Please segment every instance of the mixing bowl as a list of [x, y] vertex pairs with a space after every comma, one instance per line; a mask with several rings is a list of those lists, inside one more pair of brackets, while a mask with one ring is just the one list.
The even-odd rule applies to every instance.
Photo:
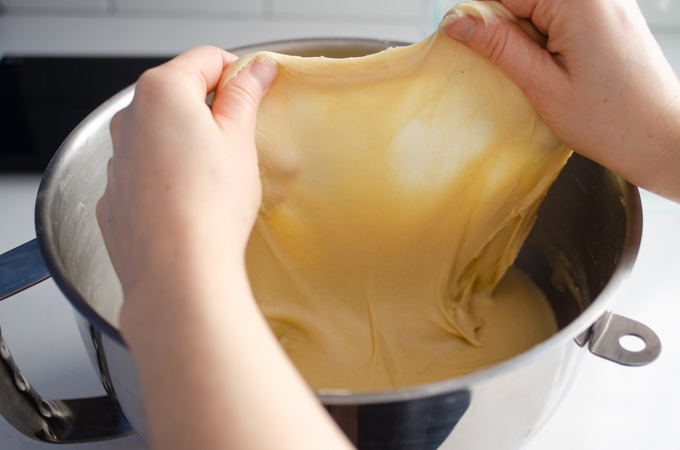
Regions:
[[[575, 154], [550, 190], [539, 211], [537, 221], [515, 264], [531, 277], [545, 293], [555, 313], [560, 332], [530, 350], [487, 369], [435, 383], [382, 392], [322, 391], [317, 395], [337, 422], [360, 449], [513, 449], [521, 447], [540, 427], [566, 393], [583, 357], [592, 353], [625, 365], [644, 365], [656, 359], [661, 346], [655, 333], [643, 325], [608, 311], [637, 256], [642, 224], [640, 198], [636, 188], [603, 167]], [[123, 293], [108, 256], [95, 217], [95, 206], [105, 189], [107, 160], [111, 157], [111, 140], [108, 127], [111, 116], [131, 102], [135, 86], [128, 87], [93, 112], [65, 140], [43, 176], [36, 203], [36, 239], [0, 256], [0, 300], [51, 276], [72, 304], [88, 354], [108, 394], [102, 397], [71, 400], [47, 400], [41, 397], [19, 371], [4, 341], [0, 341], [0, 413], [21, 432], [34, 439], [57, 443], [107, 439], [135, 431], [146, 437], [141, 397], [132, 358], [116, 326]], [[361, 56], [403, 43], [349, 39], [311, 39], [269, 43], [232, 50], [236, 55], [262, 50], [307, 56], [321, 55], [336, 57]], [[628, 351], [619, 344], [620, 337], [636, 335], [647, 345], [641, 352]]]

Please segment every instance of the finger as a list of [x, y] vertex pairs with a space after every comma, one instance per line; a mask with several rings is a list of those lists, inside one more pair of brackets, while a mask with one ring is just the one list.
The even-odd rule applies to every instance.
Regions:
[[[559, 1], [525, 0], [476, 0], [480, 1], [501, 3], [515, 16], [519, 18], [523, 18], [531, 21], [536, 28], [544, 35], [548, 35], [549, 26], [553, 11]], [[576, 0], [566, 0], [572, 2]]]
[[109, 129], [112, 140], [113, 151], [115, 155], [118, 146], [121, 132], [121, 122], [127, 108], [117, 112], [112, 118], [109, 125]]
[[105, 193], [98, 201], [95, 208], [95, 214], [98, 226], [102, 234], [102, 237], [106, 246], [109, 240], [109, 227], [110, 217], [108, 213], [108, 196], [110, 195], [108, 191], [111, 189], [107, 186], [105, 190]]
[[[97, 222], [100, 230], [105, 231], [106, 225], [107, 225], [106, 204], [105, 196], [104, 196], [98, 200], [95, 210]], [[106, 240], [107, 233], [103, 231], [102, 236]]]
[[533, 101], [547, 81], [563, 75], [553, 56], [536, 41], [540, 38], [534, 34], [531, 38], [527, 33], [529, 24], [525, 21], [523, 28], [508, 18], [507, 11], [497, 4], [492, 8], [484, 8], [482, 13], [476, 8], [467, 8], [463, 10], [454, 9], [440, 23], [440, 32], [479, 52], [497, 66]]
[[518, 17], [525, 18], [532, 18], [533, 13], [536, 7], [540, 0], [500, 0], [503, 5], [511, 12]]
[[105, 218], [106, 216], [106, 208], [105, 206], [107, 198], [111, 196], [110, 191], [112, 187], [113, 179], [113, 157], [107, 161], [107, 183], [105, 187], [105, 192], [99, 200], [96, 206], [95, 213], [100, 229], [106, 222]]
[[260, 57], [249, 63], [227, 82], [220, 85], [215, 93], [212, 110], [214, 118], [223, 129], [233, 124], [237, 124], [240, 128], [249, 133], [254, 132], [257, 113], [260, 102], [278, 74], [278, 65], [273, 59], [266, 57]]
[[97, 220], [100, 229], [101, 229], [104, 221], [104, 210], [105, 206], [103, 203], [103, 197], [101, 197], [97, 202], [95, 209], [95, 216]]
[[169, 61], [147, 72], [140, 78], [140, 82], [144, 82], [143, 78], [151, 78], [154, 84], [167, 78], [173, 82], [177, 88], [182, 89], [184, 95], [188, 95], [203, 100], [208, 93], [215, 89], [222, 73], [237, 57], [219, 48], [210, 46], [201, 46], [189, 50]]
[[109, 189], [107, 185], [107, 192], [99, 200], [96, 205], [96, 218], [101, 231], [103, 240], [109, 256], [115, 271], [120, 277], [121, 271], [119, 270], [120, 266], [115, 248], [115, 242], [114, 238], [115, 232], [112, 228], [111, 221], [109, 194], [108, 191]]

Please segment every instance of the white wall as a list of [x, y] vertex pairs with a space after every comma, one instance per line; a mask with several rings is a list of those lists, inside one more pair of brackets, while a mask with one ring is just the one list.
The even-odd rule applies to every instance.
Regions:
[[[138, 55], [174, 55], [195, 46], [209, 44], [228, 49], [250, 44], [275, 40], [317, 37], [348, 37], [371, 38], [413, 42], [423, 38], [433, 30], [444, 11], [460, 0], [0, 0], [0, 54], [21, 54], [100, 55], [115, 54]], [[680, 0], [639, 0], [640, 6], [657, 38], [676, 71], [680, 69]]]
[[[81, 16], [85, 15], [177, 17], [220, 16], [241, 17], [254, 19], [261, 18], [311, 20], [355, 20], [400, 23], [413, 23], [419, 21], [427, 14], [425, 10], [435, 4], [439, 10], [461, 0], [0, 0], [1, 15], [66, 15]], [[653, 31], [680, 31], [680, 0], [637, 0]]]
[[144, 13], [148, 15], [178, 15], [190, 14], [194, 15], [220, 13], [256, 17], [292, 18], [311, 19], [324, 17], [343, 18], [379, 18], [389, 21], [410, 21], [418, 17], [423, 0], [245, 0], [0, 0], [0, 7], [4, 7], [5, 14], [39, 15], [44, 14], [91, 14], [124, 15]]
[[244, 45], [275, 40], [317, 37], [348, 37], [371, 38], [414, 42], [425, 36], [420, 15], [426, 0], [130, 0], [0, 0], [0, 54], [87, 55], [125, 54], [130, 55], [173, 55], [195, 46], [209, 44], [228, 49]]

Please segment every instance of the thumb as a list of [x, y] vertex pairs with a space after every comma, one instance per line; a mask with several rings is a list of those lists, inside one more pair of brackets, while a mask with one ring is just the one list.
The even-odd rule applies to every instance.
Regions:
[[475, 50], [487, 58], [503, 72], [531, 99], [532, 95], [541, 85], [541, 80], [548, 76], [557, 68], [555, 62], [549, 52], [545, 50], [546, 38], [534, 26], [530, 21], [518, 18], [498, 2], [485, 1], [460, 4], [446, 14], [439, 26], [440, 32]]
[[235, 74], [229, 78], [220, 81], [216, 90], [212, 105], [213, 116], [220, 127], [224, 129], [235, 125], [246, 132], [254, 132], [258, 108], [262, 99], [278, 74], [278, 65], [272, 58], [262, 57], [250, 61]]

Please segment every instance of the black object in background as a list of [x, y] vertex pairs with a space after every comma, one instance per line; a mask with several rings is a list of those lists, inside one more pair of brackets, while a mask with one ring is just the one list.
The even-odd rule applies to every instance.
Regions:
[[149, 58], [131, 57], [34, 57], [7, 56], [0, 60], [0, 172], [43, 172], [54, 154], [66, 137], [89, 113], [118, 92], [136, 81], [143, 71], [163, 63], [170, 58], [153, 57]]

